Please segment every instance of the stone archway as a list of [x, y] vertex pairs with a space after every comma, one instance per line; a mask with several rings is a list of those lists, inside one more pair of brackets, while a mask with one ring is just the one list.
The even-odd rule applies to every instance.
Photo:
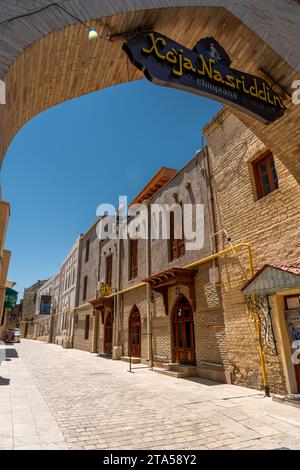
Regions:
[[[298, 77], [296, 71], [299, 55], [297, 48], [297, 25], [292, 9], [298, 7], [295, 0], [272, 0], [272, 6], [263, 6], [259, 0], [240, 2], [217, 0], [205, 1], [159, 0], [126, 2], [126, 7], [114, 7], [112, 2], [103, 2], [99, 0], [92, 2], [80, 2], [80, 11], [72, 0], [62, 0], [61, 4], [72, 9], [82, 20], [87, 21], [105, 37], [142, 28], [152, 28], [191, 48], [201, 37], [214, 36], [232, 57], [232, 66], [255, 74], [261, 68], [282, 88], [290, 94], [292, 81]], [[2, 160], [11, 141], [21, 127], [35, 115], [57, 104], [96, 90], [141, 78], [141, 74], [131, 66], [121, 48], [122, 39], [108, 41], [100, 38], [96, 41], [88, 41], [85, 27], [81, 24], [74, 24], [74, 19], [49, 9], [41, 16], [37, 13], [24, 24], [8, 23], [5, 35], [10, 41], [0, 47], [3, 57], [0, 67], [0, 78], [5, 80], [7, 91], [7, 105], [0, 105], [0, 160]], [[294, 106], [289, 99], [286, 115], [274, 124], [265, 126], [244, 115], [237, 114], [246, 124], [286, 166], [300, 183], [300, 170], [298, 124], [300, 117], [300, 106]], [[21, 5], [14, 11], [13, 6], [6, 13], [6, 19], [20, 11]], [[258, 8], [264, 21], [259, 21]], [[276, 32], [272, 31], [273, 24], [277, 25]], [[98, 17], [102, 20], [90, 20]]]

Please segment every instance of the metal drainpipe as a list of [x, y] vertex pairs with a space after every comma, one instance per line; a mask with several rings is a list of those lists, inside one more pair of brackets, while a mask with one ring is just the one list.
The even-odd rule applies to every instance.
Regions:
[[212, 236], [213, 240], [213, 252], [215, 253], [218, 251], [217, 240], [215, 233], [216, 231], [216, 223], [215, 204], [214, 195], [212, 181], [212, 176], [210, 164], [209, 153], [207, 145], [204, 150], [204, 153], [206, 157], [205, 162], [206, 160], [206, 165], [208, 180], [210, 192], [210, 196], [211, 218], [211, 223], [213, 232]]
[[[151, 287], [148, 282], [146, 287], [147, 297], [147, 350], [148, 354], [147, 355], [148, 361], [152, 360], [152, 324], [151, 307], [152, 309], [151, 302]], [[148, 231], [146, 239], [146, 261], [147, 277], [151, 276], [151, 205], [150, 200], [146, 201], [147, 207], [147, 231]]]
[[119, 223], [120, 221], [118, 216], [117, 225], [117, 236], [116, 259], [116, 272], [117, 276], [116, 299], [114, 311], [115, 312], [114, 321], [114, 344], [113, 359], [121, 359], [120, 342], [119, 328], [120, 318], [120, 274], [121, 266], [120, 247], [121, 243], [119, 231], [119, 227], [120, 227]]

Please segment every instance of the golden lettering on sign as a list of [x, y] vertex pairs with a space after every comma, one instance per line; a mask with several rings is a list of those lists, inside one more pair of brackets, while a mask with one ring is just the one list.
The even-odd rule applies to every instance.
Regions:
[[197, 76], [207, 77], [219, 85], [222, 84], [229, 87], [233, 90], [241, 91], [245, 94], [251, 96], [261, 102], [267, 103], [273, 106], [277, 106], [284, 110], [285, 108], [280, 97], [276, 95], [270, 87], [264, 81], [259, 89], [257, 78], [253, 78], [249, 88], [246, 84], [246, 79], [244, 75], [235, 76], [230, 74], [223, 76], [219, 70], [214, 69], [215, 60], [210, 58], [207, 62], [202, 54], [197, 55], [199, 64], [194, 64], [189, 57], [184, 56], [184, 49], [177, 50], [173, 47], [163, 54], [161, 48], [167, 46], [167, 41], [163, 38], [159, 36], [155, 36], [154, 33], [149, 33], [148, 37], [150, 38], [151, 42], [150, 48], [142, 48], [142, 53], [147, 56], [152, 55], [160, 61], [169, 65], [172, 67], [172, 73], [176, 78], [180, 78], [186, 73], [191, 73]]

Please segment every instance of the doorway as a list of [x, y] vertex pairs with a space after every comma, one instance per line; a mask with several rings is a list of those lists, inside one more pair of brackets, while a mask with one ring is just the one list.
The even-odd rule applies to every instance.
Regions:
[[129, 320], [129, 353], [130, 351], [132, 357], [141, 357], [141, 318], [140, 313], [137, 307], [135, 306], [134, 306], [131, 312]]
[[299, 354], [300, 334], [300, 294], [293, 294], [291, 295], [285, 296], [284, 300], [285, 304], [285, 316], [288, 333], [291, 347], [291, 351], [293, 355], [294, 359], [294, 369], [296, 381], [297, 383], [298, 393], [300, 393], [300, 371]]
[[172, 317], [173, 335], [173, 356], [176, 363], [183, 364], [188, 364], [195, 365], [196, 361], [195, 349], [194, 330], [193, 313], [191, 305], [187, 299], [183, 296], [181, 296], [174, 308]]
[[104, 353], [107, 354], [112, 354], [112, 348], [113, 328], [113, 319], [111, 311], [109, 311], [106, 318], [104, 328]]

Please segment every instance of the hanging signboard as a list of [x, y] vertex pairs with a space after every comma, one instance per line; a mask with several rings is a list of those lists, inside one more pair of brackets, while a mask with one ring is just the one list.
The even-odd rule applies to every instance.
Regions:
[[257, 76], [242, 72], [230, 67], [231, 60], [227, 53], [214, 38], [203, 38], [191, 50], [156, 32], [151, 32], [138, 35], [123, 44], [123, 49], [127, 54], [130, 60], [138, 69], [142, 71], [147, 79], [156, 84], [179, 89], [202, 95], [232, 106], [240, 111], [248, 114], [265, 124], [271, 123], [282, 117], [285, 111], [285, 107], [281, 99], [271, 88], [267, 81]]
[[49, 295], [43, 295], [41, 296], [40, 309], [40, 315], [50, 315], [51, 313], [51, 296]]
[[111, 288], [110, 284], [101, 283], [99, 289], [100, 296], [106, 297], [104, 296], [110, 296], [112, 293], [112, 286]]
[[14, 308], [17, 302], [18, 292], [10, 288], [6, 288], [5, 292], [4, 307], [5, 308]]

